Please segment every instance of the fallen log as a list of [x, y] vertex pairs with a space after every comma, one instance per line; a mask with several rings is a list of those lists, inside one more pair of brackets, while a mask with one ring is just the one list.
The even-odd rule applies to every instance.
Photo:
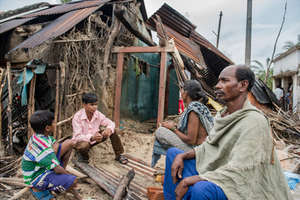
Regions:
[[126, 194], [127, 191], [125, 190], [129, 187], [130, 183], [134, 177], [135, 175], [134, 169], [131, 169], [127, 174], [127, 175], [122, 178], [118, 187], [114, 196], [113, 200], [119, 200], [123, 199], [123, 198]]

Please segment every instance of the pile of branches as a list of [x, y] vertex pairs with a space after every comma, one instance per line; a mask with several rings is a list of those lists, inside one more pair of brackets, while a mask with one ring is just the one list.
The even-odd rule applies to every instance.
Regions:
[[296, 117], [287, 112], [286, 112], [279, 108], [277, 108], [277, 111], [266, 111], [265, 109], [264, 113], [266, 114], [270, 121], [270, 126], [271, 124], [274, 139], [281, 141], [282, 141], [287, 144], [300, 145], [300, 122], [298, 118]]

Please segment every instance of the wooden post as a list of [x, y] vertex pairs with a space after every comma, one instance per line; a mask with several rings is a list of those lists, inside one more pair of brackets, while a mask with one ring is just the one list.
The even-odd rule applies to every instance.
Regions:
[[117, 60], [117, 68], [116, 81], [115, 98], [114, 118], [114, 119], [116, 126], [116, 128], [119, 128], [120, 122], [120, 107], [121, 97], [122, 85], [123, 67], [124, 57], [124, 53], [118, 53]]
[[55, 107], [54, 122], [55, 126], [54, 127], [54, 131], [53, 135], [55, 139], [59, 139], [57, 137], [57, 127], [56, 125], [58, 120], [58, 116], [59, 110], [58, 112], [59, 104], [59, 92], [60, 78], [59, 80], [60, 73], [59, 73], [60, 71], [57, 67], [56, 72], [56, 92]]
[[157, 126], [158, 128], [164, 117], [164, 111], [165, 97], [166, 79], [166, 71], [167, 53], [165, 52], [161, 52], [160, 72], [160, 76], [159, 91], [159, 96], [158, 109]]
[[29, 96], [28, 111], [28, 140], [29, 140], [32, 134], [32, 131], [30, 123], [30, 119], [32, 114], [34, 113], [35, 109], [35, 88], [36, 78], [36, 74], [34, 73], [33, 77], [30, 84]]
[[9, 154], [12, 154], [13, 152], [13, 144], [12, 137], [13, 139], [12, 126], [12, 96], [11, 79], [11, 66], [10, 62], [7, 62], [7, 71], [8, 89], [8, 96], [9, 98], [7, 110], [8, 119], [9, 137]]
[[[60, 85], [61, 83], [60, 88], [61, 88], [60, 91], [59, 109], [59, 110], [58, 117], [59, 115], [58, 121], [62, 119], [62, 108], [63, 100], [65, 85], [65, 74], [66, 76], [65, 68], [65, 64], [62, 62], [61, 61], [59, 65], [60, 67], [61, 72], [60, 75], [61, 75], [60, 78]], [[58, 138], [59, 140], [62, 136], [62, 132], [61, 127], [58, 127]], [[57, 127], [57, 124], [56, 125]]]
[[[6, 81], [6, 71], [3, 69], [1, 69], [0, 85], [0, 100], [1, 104], [0, 105], [0, 151], [3, 152], [5, 152], [1, 150], [3, 150], [2, 135], [2, 91]], [[1, 156], [4, 154], [0, 153], [0, 157]]]

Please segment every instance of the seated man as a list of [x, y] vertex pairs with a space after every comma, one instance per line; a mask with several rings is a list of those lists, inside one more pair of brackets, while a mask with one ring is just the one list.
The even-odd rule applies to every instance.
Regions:
[[54, 126], [53, 122], [54, 118], [54, 114], [46, 110], [42, 110], [34, 112], [30, 119], [31, 128], [36, 132], [31, 137], [24, 152], [22, 160], [22, 171], [25, 183], [34, 187], [30, 190], [36, 198], [46, 200], [54, 198], [49, 191], [62, 192], [67, 190], [73, 193], [76, 199], [82, 199], [74, 189], [77, 181], [75, 176], [68, 173], [65, 169], [68, 163], [73, 146], [73, 141], [67, 140], [60, 144], [56, 143], [54, 138], [50, 134], [54, 131]]
[[[98, 102], [96, 94], [90, 93], [85, 93], [82, 97], [83, 108], [77, 112], [74, 116], [72, 123], [73, 129], [73, 140], [77, 143], [75, 147], [77, 151], [78, 160], [84, 162], [88, 162], [89, 158], [88, 151], [89, 153], [90, 148], [104, 141], [109, 137], [111, 141], [113, 149], [115, 153], [115, 160], [119, 161], [122, 164], [126, 164], [128, 161], [126, 157], [122, 154], [124, 151], [121, 141], [119, 137], [115, 132], [115, 124], [109, 119], [105, 117], [102, 113], [97, 110]], [[102, 131], [100, 130], [100, 126], [104, 126], [106, 130]]]
[[232, 200], [251, 199], [264, 200], [283, 199], [288, 200], [292, 199], [284, 176], [275, 152], [270, 127], [268, 120], [263, 113], [250, 104], [247, 99], [247, 95], [254, 83], [255, 75], [250, 69], [243, 65], [226, 67], [220, 74], [218, 83], [216, 86], [216, 92], [217, 98], [225, 103], [225, 108], [216, 114], [214, 127], [210, 132], [206, 141], [192, 150], [187, 152], [174, 148], [168, 150], [166, 161], [166, 168], [164, 184], [164, 196], [166, 200], [171, 199], [212, 200], [224, 200], [228, 199]]

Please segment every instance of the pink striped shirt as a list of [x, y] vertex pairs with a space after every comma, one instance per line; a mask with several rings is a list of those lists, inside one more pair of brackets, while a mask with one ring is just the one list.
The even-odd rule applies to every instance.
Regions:
[[[115, 124], [109, 119], [105, 117], [102, 113], [97, 110], [95, 111], [91, 120], [89, 121], [84, 108], [83, 108], [77, 112], [74, 116], [72, 121], [73, 131], [73, 141], [77, 142], [80, 141], [85, 141], [90, 142], [90, 138], [96, 134], [99, 130], [100, 126], [104, 126], [107, 128], [111, 129], [112, 133], [114, 133]], [[95, 143], [95, 141], [94, 140], [91, 144]]]

